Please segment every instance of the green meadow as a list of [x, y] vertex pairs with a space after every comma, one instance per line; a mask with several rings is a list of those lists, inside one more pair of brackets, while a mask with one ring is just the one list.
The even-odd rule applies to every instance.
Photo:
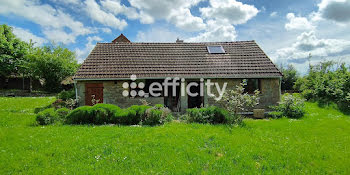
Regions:
[[161, 126], [152, 127], [120, 126], [107, 125], [99, 126], [78, 126], [62, 125], [40, 126], [36, 125], [34, 111], [35, 107], [43, 107], [53, 102], [56, 98], [44, 97], [34, 97], [20, 98], [0, 98], [0, 174], [141, 174], [350, 174], [350, 117], [332, 108], [321, 108], [315, 103], [306, 103], [307, 112], [306, 116], [299, 120], [289, 119], [254, 120], [246, 119], [243, 126], [188, 124], [175, 121]]

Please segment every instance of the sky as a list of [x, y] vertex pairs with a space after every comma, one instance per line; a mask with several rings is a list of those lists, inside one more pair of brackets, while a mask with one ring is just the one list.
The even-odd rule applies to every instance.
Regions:
[[63, 45], [75, 52], [79, 62], [83, 62], [97, 42], [110, 42], [122, 33], [133, 42], [174, 42], [178, 38], [188, 42], [195, 42], [255, 40], [275, 64], [282, 65], [293, 64], [301, 74], [306, 74], [309, 63], [313, 64], [327, 60], [350, 63], [350, 0], [0, 0], [0, 24], [6, 24], [13, 27], [13, 32], [24, 41], [32, 40], [38, 46], [54, 43]]

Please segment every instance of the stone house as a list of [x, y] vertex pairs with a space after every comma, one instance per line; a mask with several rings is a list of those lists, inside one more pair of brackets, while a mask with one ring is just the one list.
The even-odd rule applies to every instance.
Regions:
[[[140, 99], [144, 99], [152, 104], [163, 104], [174, 111], [185, 111], [185, 109], [190, 108], [217, 104], [214, 98], [209, 96], [206, 88], [200, 88], [203, 86], [193, 86], [189, 87], [189, 91], [196, 94], [196, 96], [184, 95], [181, 90], [191, 84], [205, 82], [209, 80], [222, 88], [226, 82], [228, 88], [233, 88], [244, 80], [247, 82], [246, 91], [251, 94], [255, 89], [261, 90], [260, 103], [257, 108], [266, 108], [271, 105], [275, 105], [280, 100], [281, 94], [281, 82], [282, 74], [258, 45], [253, 41], [216, 42], [189, 43], [178, 40], [173, 43], [143, 43], [131, 42], [122, 34], [110, 43], [97, 43], [74, 77], [76, 93], [79, 100], [79, 105], [92, 105], [92, 99], [96, 100], [100, 103], [116, 104], [121, 107], [127, 107], [137, 104], [142, 104]], [[169, 81], [173, 81], [179, 83], [174, 87], [168, 87], [162, 86], [158, 96], [150, 95], [149, 88], [156, 82], [163, 83], [168, 76]], [[214, 90], [213, 95], [219, 95]], [[165, 95], [166, 90], [170, 95]], [[173, 78], [181, 78], [176, 80]]]

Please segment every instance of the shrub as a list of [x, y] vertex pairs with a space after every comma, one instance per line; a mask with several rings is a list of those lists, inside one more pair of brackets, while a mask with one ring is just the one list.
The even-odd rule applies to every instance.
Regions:
[[110, 123], [115, 124], [130, 125], [134, 125], [138, 124], [142, 122], [147, 125], [152, 125], [161, 124], [170, 119], [171, 111], [163, 106], [159, 106], [153, 107], [145, 105], [134, 105], [126, 109], [122, 109], [117, 106], [109, 104], [97, 104], [92, 107], [88, 106], [79, 107], [68, 114], [65, 120], [67, 124], [105, 124]]
[[48, 108], [50, 109], [47, 109], [43, 111], [38, 113], [36, 117], [36, 122], [37, 120], [38, 124], [43, 125], [47, 125], [52, 124], [58, 120], [59, 118], [56, 112], [53, 108]]
[[63, 99], [61, 100], [65, 101], [69, 99], [74, 99], [75, 97], [75, 93], [74, 89], [72, 90], [66, 91], [64, 90], [59, 93], [57, 97], [59, 99]]
[[103, 104], [99, 103], [101, 104], [97, 104], [92, 107], [92, 112], [94, 116], [93, 121], [94, 124], [101, 124], [112, 123], [112, 119], [115, 114], [116, 113], [117, 113], [121, 110], [118, 106], [110, 104]]
[[34, 113], [37, 114], [40, 112], [41, 112], [47, 109], [52, 108], [52, 105], [51, 104], [43, 107], [39, 107], [34, 109]]
[[59, 108], [61, 109], [57, 109], [56, 112], [58, 116], [60, 121], [65, 122], [66, 118], [70, 111], [68, 108]]
[[283, 96], [281, 101], [278, 106], [273, 106], [272, 109], [277, 110], [269, 115], [273, 115], [272, 116], [277, 118], [284, 117], [297, 119], [303, 117], [305, 113], [304, 104], [304, 100], [299, 97], [294, 96], [289, 94], [287, 94]]
[[330, 61], [326, 61], [318, 64], [309, 66], [309, 73], [305, 76], [297, 81], [295, 85], [296, 87], [300, 87], [303, 96], [308, 100], [318, 101], [322, 105], [328, 105], [332, 103], [336, 103], [340, 109], [344, 112], [350, 108], [350, 98], [348, 98], [350, 93], [350, 74], [349, 70], [344, 63], [340, 64], [335, 64], [335, 62]]
[[130, 107], [129, 106], [128, 110], [135, 111], [135, 115], [130, 115], [129, 118], [131, 124], [138, 124], [145, 118], [146, 112], [147, 109], [151, 108], [151, 106], [145, 105], [134, 105]]
[[188, 122], [205, 123], [217, 124], [218, 123], [228, 123], [230, 119], [230, 116], [228, 111], [224, 109], [218, 107], [212, 106], [205, 108], [197, 108], [187, 109], [187, 118]]
[[151, 108], [148, 108], [145, 112], [145, 116], [143, 120], [142, 119], [142, 124], [147, 125], [156, 125], [163, 124], [166, 122], [170, 122], [173, 118], [171, 114], [171, 110], [167, 108], [160, 104], [158, 104]]
[[66, 123], [69, 124], [93, 124], [94, 118], [94, 114], [93, 107], [89, 106], [83, 106], [75, 109], [68, 114], [66, 118]]

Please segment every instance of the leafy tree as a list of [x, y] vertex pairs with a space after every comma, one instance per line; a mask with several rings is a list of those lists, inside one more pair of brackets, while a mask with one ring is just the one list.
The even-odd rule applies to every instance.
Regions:
[[45, 46], [41, 47], [33, 48], [26, 58], [27, 58], [26, 67], [30, 70], [30, 74], [36, 77], [41, 78], [45, 80], [44, 88], [48, 91], [53, 92], [58, 92], [61, 88], [61, 81], [70, 76], [74, 75], [78, 67], [78, 64], [74, 53], [68, 49], [61, 46], [49, 45], [51, 46]]
[[259, 103], [260, 98], [259, 97], [260, 91], [256, 90], [255, 90], [253, 95], [247, 94], [249, 93], [244, 93], [244, 88], [246, 84], [244, 83], [240, 83], [240, 85], [237, 85], [236, 88], [230, 90], [226, 90], [223, 96], [218, 102], [222, 104], [223, 105], [225, 109], [229, 111], [231, 115], [231, 119], [230, 123], [240, 124], [242, 121], [242, 116], [238, 115], [239, 110], [240, 111], [244, 111], [249, 108], [258, 105]]
[[5, 24], [1, 25], [0, 26], [0, 76], [4, 77], [8, 76], [12, 73], [18, 73], [20, 65], [23, 63], [24, 56], [27, 54], [27, 50], [28, 44], [24, 42], [19, 39], [13, 34], [12, 29], [11, 27]]
[[280, 69], [283, 74], [283, 76], [281, 84], [281, 89], [284, 90], [295, 90], [294, 85], [297, 80], [298, 80], [299, 76], [298, 72], [297, 71], [293, 65], [289, 64], [286, 69], [281, 66], [281, 68]]
[[333, 61], [325, 61], [327, 62], [322, 62], [316, 65], [310, 65], [309, 74], [296, 82], [296, 86], [299, 86], [302, 91], [302, 95], [309, 100], [315, 100], [320, 102], [324, 104], [328, 104], [331, 102], [338, 104], [338, 106], [344, 109], [350, 108], [350, 72], [343, 62], [339, 67]]

